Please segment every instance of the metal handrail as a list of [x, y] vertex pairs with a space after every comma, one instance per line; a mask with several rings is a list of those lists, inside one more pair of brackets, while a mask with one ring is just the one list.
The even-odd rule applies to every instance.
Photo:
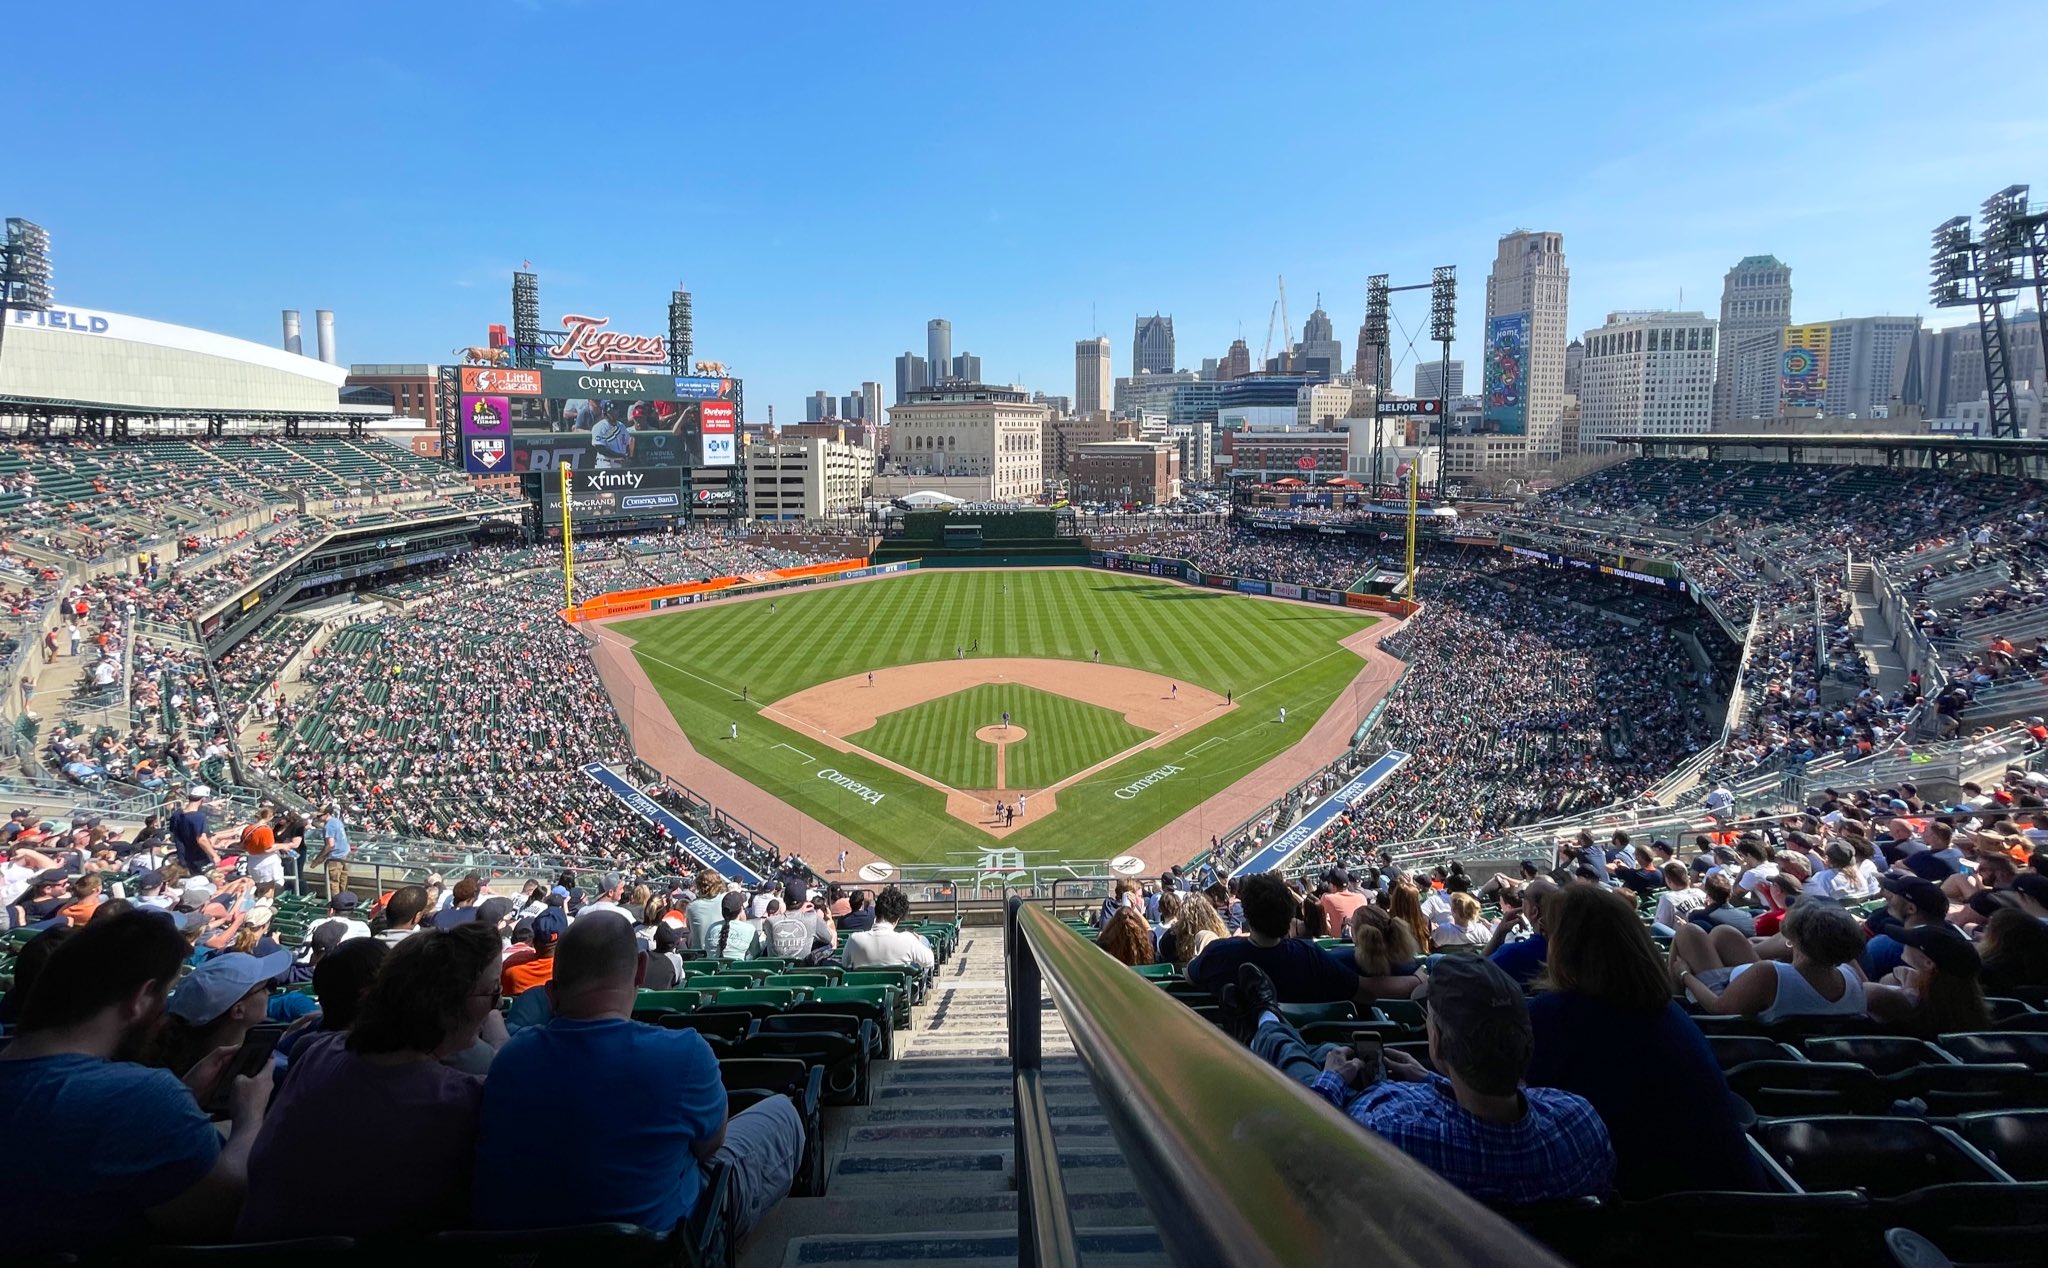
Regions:
[[1482, 1264], [1562, 1265], [1560, 1260], [1508, 1223], [1251, 1054], [1185, 1005], [1096, 948], [1040, 907], [1015, 897], [1006, 916], [1008, 1020], [1015, 1095], [1020, 1264], [1028, 1268], [1079, 1261], [1041, 1082], [1041, 986], [1048, 988], [1171, 1259], [1180, 1264], [1283, 1265], [1292, 1268], [1357, 1264], [1366, 1246], [1375, 1261], [1395, 1268]]

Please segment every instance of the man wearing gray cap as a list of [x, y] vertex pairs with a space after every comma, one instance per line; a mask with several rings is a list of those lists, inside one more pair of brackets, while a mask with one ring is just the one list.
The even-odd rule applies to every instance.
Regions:
[[1439, 960], [1415, 998], [1425, 1003], [1429, 1058], [1439, 1073], [1432, 1073], [1404, 1052], [1384, 1051], [1378, 1058], [1336, 1045], [1314, 1051], [1279, 1014], [1271, 982], [1255, 964], [1242, 966], [1237, 985], [1246, 1012], [1259, 1020], [1250, 1047], [1262, 1058], [1304, 1083], [1319, 1096], [1474, 1198], [1515, 1204], [1608, 1193], [1614, 1181], [1614, 1155], [1604, 1124], [1588, 1101], [1558, 1089], [1520, 1087], [1533, 1049], [1532, 1029], [1523, 992], [1503, 970], [1480, 957], [1451, 957]]
[[620, 873], [615, 871], [603, 874], [599, 879], [597, 901], [583, 906], [574, 919], [581, 920], [597, 913], [613, 913], [626, 919], [630, 925], [636, 923], [639, 916], [621, 904], [626, 885], [626, 878]]

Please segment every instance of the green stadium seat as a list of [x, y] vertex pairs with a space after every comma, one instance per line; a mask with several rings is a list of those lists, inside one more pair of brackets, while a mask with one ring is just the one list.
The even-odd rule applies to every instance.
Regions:
[[793, 1058], [723, 1058], [719, 1063], [721, 1079], [727, 1091], [729, 1113], [736, 1113], [771, 1096], [788, 1095], [795, 1103], [804, 1124], [805, 1142], [793, 1194], [800, 1196], [824, 1196], [826, 1183], [820, 1113], [824, 1075], [824, 1069]]
[[661, 1013], [676, 1012], [687, 1012], [699, 1006], [703, 1000], [703, 991], [696, 988], [683, 989], [641, 990], [636, 994], [634, 1008], [635, 1015], [644, 1011]]
[[1170, 963], [1133, 966], [1140, 976], [1150, 979], [1161, 980], [1175, 978], [1179, 976], [1177, 969]]
[[1278, 1006], [1281, 1015], [1297, 1026], [1318, 1022], [1354, 1020], [1356, 1016], [1355, 1004], [1348, 1000], [1318, 1003], [1293, 1003], [1283, 1002]]
[[719, 1056], [734, 1055], [723, 1048], [736, 1045], [752, 1034], [757, 1023], [749, 1012], [738, 1010], [725, 1012], [701, 1011], [664, 1014], [656, 1023], [666, 1029], [696, 1031], [709, 1042]]
[[791, 967], [794, 961], [778, 958], [759, 958], [727, 962], [723, 967], [724, 972], [753, 974], [758, 977], [780, 973]]
[[801, 1016], [815, 1012], [852, 1015], [875, 1024], [877, 1049], [873, 1055], [878, 1059], [890, 1059], [893, 1055], [893, 1043], [896, 990], [892, 987], [839, 986], [818, 989], [809, 1000], [792, 1005], [784, 1015]]
[[715, 974], [686, 975], [685, 985], [688, 989], [702, 991], [720, 991], [751, 988], [757, 985], [759, 979], [751, 974], [713, 973]]
[[713, 1001], [700, 1007], [699, 1012], [720, 1012], [743, 1010], [758, 1019], [780, 1012], [804, 997], [804, 992], [787, 988], [722, 989]]
[[848, 1014], [812, 1014], [800, 1016], [780, 1015], [763, 1019], [758, 1030], [737, 1046], [736, 1057], [791, 1057], [825, 1069], [822, 1096], [826, 1105], [867, 1105], [871, 1094], [869, 1071], [871, 1051], [863, 1030], [873, 1025]]

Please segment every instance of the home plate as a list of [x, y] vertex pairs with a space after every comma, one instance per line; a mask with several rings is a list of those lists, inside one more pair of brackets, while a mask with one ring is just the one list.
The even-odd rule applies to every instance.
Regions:
[[895, 868], [891, 864], [880, 861], [876, 861], [865, 864], [859, 868], [858, 875], [862, 880], [879, 883], [889, 880], [893, 876]]

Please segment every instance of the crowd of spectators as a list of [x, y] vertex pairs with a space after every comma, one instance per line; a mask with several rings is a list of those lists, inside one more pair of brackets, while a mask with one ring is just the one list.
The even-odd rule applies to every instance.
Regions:
[[1169, 521], [1156, 526], [1139, 521], [1120, 528], [1090, 533], [1090, 544], [1096, 548], [1183, 560], [1208, 573], [1337, 589], [1347, 588], [1372, 569], [1392, 565], [1394, 548], [1348, 536], [1324, 536], [1232, 525], [1192, 529], [1181, 528]]

